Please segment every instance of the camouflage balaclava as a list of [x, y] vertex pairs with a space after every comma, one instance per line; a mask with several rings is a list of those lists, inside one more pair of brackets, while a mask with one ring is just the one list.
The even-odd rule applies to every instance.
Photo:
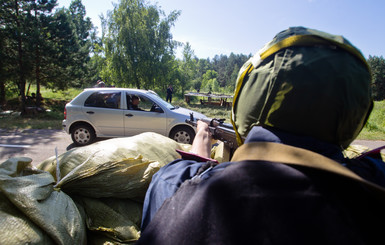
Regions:
[[371, 77], [369, 66], [360, 51], [342, 36], [338, 36], [302, 27], [293, 27], [279, 33], [254, 56], [245, 63], [239, 72], [234, 96], [231, 120], [237, 135], [239, 145], [243, 143], [241, 137], [245, 137], [253, 126], [272, 127], [300, 135], [309, 136], [338, 145], [345, 148], [355, 139], [365, 124], [373, 106], [370, 87]]

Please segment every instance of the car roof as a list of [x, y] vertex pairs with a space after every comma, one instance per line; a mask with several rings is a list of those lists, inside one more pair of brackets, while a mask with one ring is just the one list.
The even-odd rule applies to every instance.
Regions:
[[84, 91], [93, 90], [91, 91], [107, 90], [114, 90], [131, 91], [136, 91], [147, 92], [147, 90], [141, 89], [127, 88], [111, 87], [102, 87], [98, 88], [85, 88]]
[[109, 90], [114, 91], [118, 90], [120, 91], [135, 92], [147, 94], [151, 94], [158, 95], [157, 93], [151, 90], [138, 89], [132, 88], [127, 88], [109, 87], [103, 87], [99, 88], [85, 88], [84, 91], [107, 91]]

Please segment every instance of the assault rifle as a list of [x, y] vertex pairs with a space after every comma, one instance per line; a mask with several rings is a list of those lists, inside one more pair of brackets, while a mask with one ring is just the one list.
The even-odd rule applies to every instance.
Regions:
[[[224, 123], [225, 119], [207, 118], [203, 118], [201, 119], [197, 119], [204, 122], [209, 125], [209, 130], [214, 140], [215, 139], [221, 141], [229, 148], [230, 159], [233, 154], [236, 149], [237, 149], [238, 145], [236, 138], [236, 135], [232, 125], [228, 123]], [[194, 119], [193, 113], [190, 113], [190, 119], [186, 119], [186, 123], [187, 123], [195, 127], [197, 127], [197, 120]]]

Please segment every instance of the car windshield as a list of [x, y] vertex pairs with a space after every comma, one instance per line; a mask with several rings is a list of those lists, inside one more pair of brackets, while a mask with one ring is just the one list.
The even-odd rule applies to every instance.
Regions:
[[151, 92], [146, 94], [151, 96], [149, 97], [152, 97], [156, 99], [157, 103], [161, 104], [162, 106], [166, 107], [171, 110], [173, 110], [179, 108], [178, 106], [175, 106], [165, 101], [157, 94]]

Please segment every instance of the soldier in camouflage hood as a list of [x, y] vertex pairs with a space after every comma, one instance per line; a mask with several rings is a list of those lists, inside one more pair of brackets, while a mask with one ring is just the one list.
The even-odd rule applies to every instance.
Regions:
[[253, 126], [273, 127], [289, 132], [306, 136], [311, 136], [346, 148], [357, 136], [365, 124], [373, 104], [370, 90], [371, 76], [368, 65], [361, 52], [342, 36], [336, 36], [315, 30], [298, 27], [294, 27], [281, 32], [242, 67], [237, 82], [232, 116], [233, 124], [239, 134], [245, 137]]
[[[385, 238], [382, 234], [385, 224], [385, 163], [376, 155], [364, 155], [354, 159], [345, 158], [342, 151], [355, 139], [367, 120], [373, 105], [370, 89], [370, 69], [360, 51], [342, 37], [302, 27], [294, 27], [281, 32], [242, 67], [237, 80], [232, 113], [232, 123], [237, 134], [240, 147], [236, 150], [231, 161], [216, 165], [211, 162], [203, 162], [179, 159], [160, 169], [154, 176], [147, 192], [143, 210], [142, 231], [138, 244], [385, 244]], [[204, 157], [209, 157], [210, 135], [207, 124], [198, 122], [197, 134], [194, 140], [193, 149]]]

